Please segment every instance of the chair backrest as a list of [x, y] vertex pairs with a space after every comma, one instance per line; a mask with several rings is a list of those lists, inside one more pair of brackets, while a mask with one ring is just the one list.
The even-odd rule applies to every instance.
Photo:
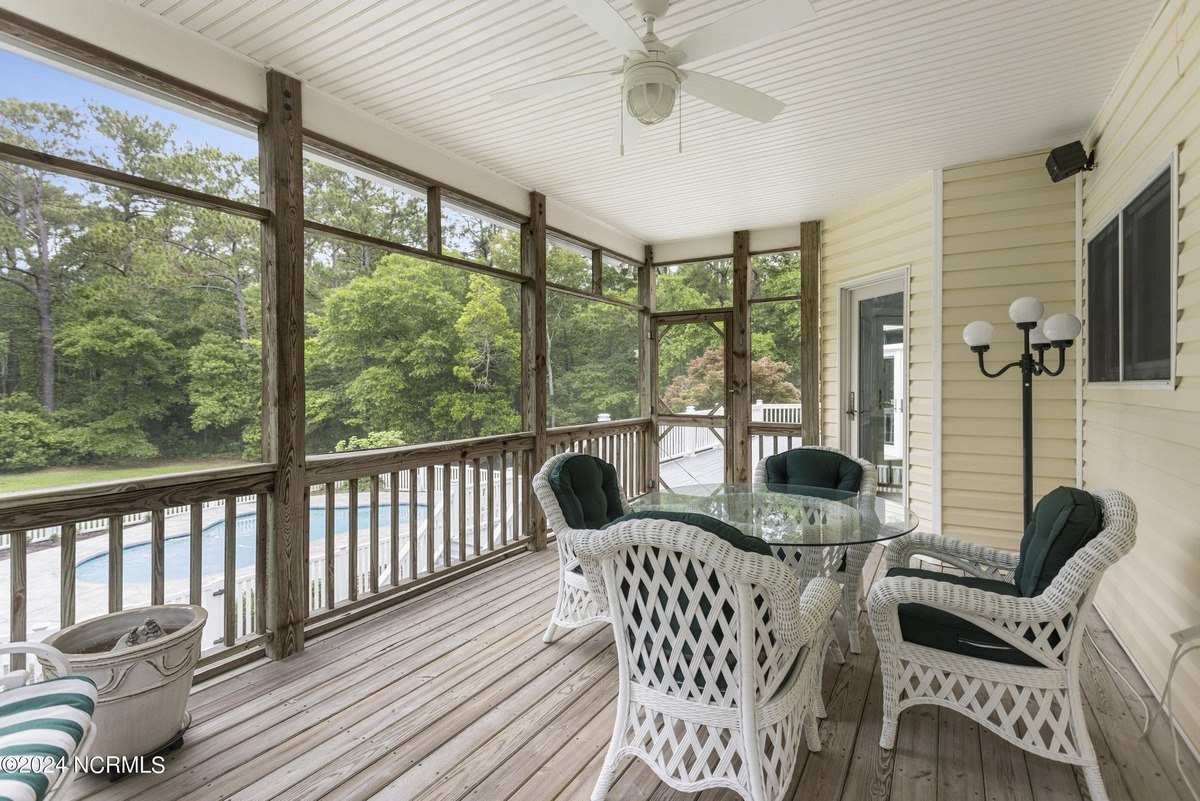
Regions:
[[611, 464], [591, 455], [571, 452], [557, 455], [546, 461], [533, 480], [534, 491], [545, 514], [550, 528], [558, 534], [573, 529], [596, 529], [630, 511], [619, 481], [616, 470]]
[[666, 519], [644, 518], [619, 522], [602, 531], [579, 532], [573, 542], [594, 594], [604, 595], [612, 617], [623, 678], [648, 690], [682, 701], [729, 708], [769, 698], [785, 679], [801, 639], [800, 590], [788, 570], [773, 557], [742, 551], [697, 526]]
[[1089, 493], [1080, 489], [1060, 486], [1041, 499], [1034, 508], [1033, 515], [1020, 543], [1020, 561], [1014, 572], [1014, 582], [1024, 597], [1031, 597], [1044, 591], [1069, 559], [1100, 533], [1103, 525], [1102, 513], [1099, 501]]
[[1103, 528], [1081, 548], [1068, 558], [1047, 586], [1038, 596], [1053, 613], [1047, 619], [1006, 625], [1015, 633], [1024, 637], [1037, 648], [1068, 664], [1078, 658], [1084, 626], [1095, 592], [1105, 571], [1132, 550], [1136, 542], [1137, 510], [1129, 496], [1117, 490], [1097, 490], [1091, 494], [1099, 505]]
[[837, 491], [846, 491], [872, 495], [877, 493], [878, 480], [876, 467], [866, 460], [851, 456], [835, 448], [820, 446], [803, 446], [761, 459], [755, 467], [754, 483], [794, 485]]

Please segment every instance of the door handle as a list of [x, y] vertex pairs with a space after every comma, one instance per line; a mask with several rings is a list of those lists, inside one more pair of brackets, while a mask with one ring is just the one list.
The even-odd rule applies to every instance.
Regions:
[[855, 419], [858, 413], [855, 404], [855, 392], [851, 391], [849, 394], [849, 404], [846, 413], [851, 419]]

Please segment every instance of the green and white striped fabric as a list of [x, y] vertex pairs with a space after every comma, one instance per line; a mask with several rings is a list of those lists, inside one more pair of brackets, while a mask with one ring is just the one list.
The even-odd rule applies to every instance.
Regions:
[[0, 693], [0, 801], [40, 801], [59, 778], [57, 762], [64, 759], [68, 765], [76, 753], [94, 712], [97, 696], [96, 687], [90, 679], [78, 676], [51, 679]]

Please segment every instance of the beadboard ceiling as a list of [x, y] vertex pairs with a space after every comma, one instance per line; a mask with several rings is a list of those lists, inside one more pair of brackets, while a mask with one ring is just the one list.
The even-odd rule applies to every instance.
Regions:
[[[493, 104], [489, 93], [570, 72], [616, 68], [621, 60], [613, 47], [553, 1], [538, 0], [129, 0], [149, 11], [262, 63], [297, 75], [309, 84], [648, 243], [819, 219], [931, 169], [1054, 146], [1084, 133], [1153, 17], [1160, 0], [813, 0], [819, 17], [809, 24], [690, 66], [746, 84], [788, 103], [772, 123], [754, 123], [685, 97], [682, 107], [683, 153], [677, 153], [677, 118], [645, 130], [638, 151], [622, 158], [609, 150], [619, 102], [617, 85], [507, 106]], [[668, 43], [749, 3], [736, 0], [677, 0], [656, 31]], [[637, 18], [630, 0], [609, 0], [632, 24]]]

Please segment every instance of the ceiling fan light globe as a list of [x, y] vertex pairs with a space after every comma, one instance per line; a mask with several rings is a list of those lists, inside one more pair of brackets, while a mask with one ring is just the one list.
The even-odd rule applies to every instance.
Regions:
[[667, 119], [672, 113], [676, 96], [676, 86], [660, 83], [648, 83], [632, 87], [628, 91], [626, 97], [627, 107], [630, 115], [645, 125], [652, 125]]

